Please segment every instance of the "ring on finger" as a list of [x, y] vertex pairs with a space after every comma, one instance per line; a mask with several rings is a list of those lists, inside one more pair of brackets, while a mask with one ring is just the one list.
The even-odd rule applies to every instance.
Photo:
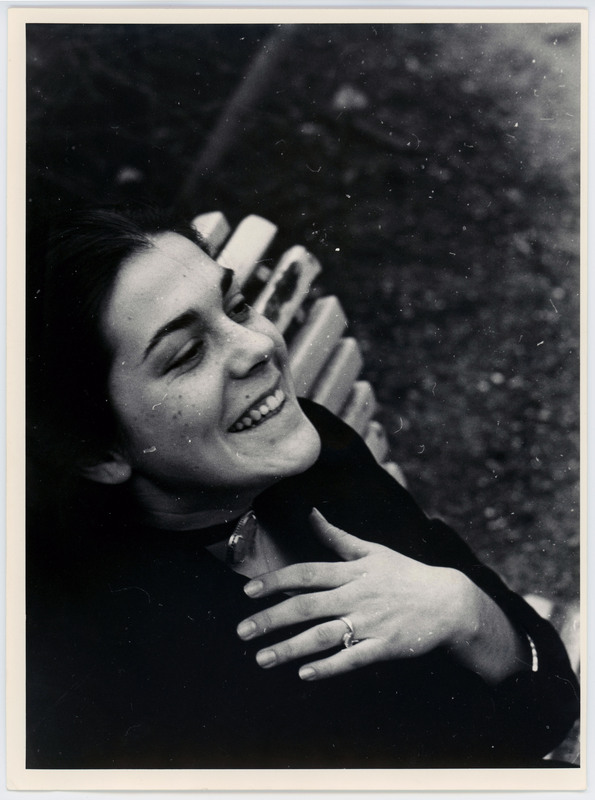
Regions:
[[345, 648], [349, 648], [356, 644], [361, 640], [355, 638], [355, 634], [354, 627], [349, 617], [341, 617], [338, 619], [347, 626], [348, 630], [342, 637], [342, 643]]

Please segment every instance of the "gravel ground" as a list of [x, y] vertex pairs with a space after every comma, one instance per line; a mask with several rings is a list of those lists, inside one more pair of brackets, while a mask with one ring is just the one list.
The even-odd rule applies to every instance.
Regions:
[[266, 27], [32, 26], [29, 50], [29, 184], [32, 233], [52, 209], [80, 198], [97, 201], [150, 194], [174, 204], [223, 108], [257, 53], [277, 46], [276, 60], [260, 84], [215, 171], [198, 179], [187, 208], [193, 212], [220, 208], [234, 221], [247, 213], [262, 213], [282, 227], [280, 246], [304, 242], [325, 264], [324, 288], [339, 295], [366, 356], [366, 376], [374, 382], [393, 450], [422, 506], [453, 524], [514, 588], [574, 602], [578, 594], [579, 492], [578, 29], [568, 25], [497, 25], [301, 26], [275, 31]]

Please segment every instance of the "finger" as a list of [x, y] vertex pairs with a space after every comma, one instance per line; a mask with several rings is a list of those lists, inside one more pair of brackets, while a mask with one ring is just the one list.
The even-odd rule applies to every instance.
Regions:
[[319, 593], [300, 594], [255, 614], [241, 622], [237, 628], [238, 637], [246, 641], [287, 626], [301, 622], [336, 616], [339, 615], [340, 598], [335, 597], [336, 590], [331, 590]]
[[381, 659], [379, 641], [372, 639], [366, 639], [349, 648], [344, 649], [337, 653], [327, 658], [309, 663], [301, 667], [299, 671], [299, 676], [302, 680], [309, 681], [322, 680], [358, 669]]
[[314, 508], [310, 514], [309, 519], [315, 532], [321, 541], [346, 561], [349, 561], [361, 558], [369, 554], [374, 549], [375, 545], [350, 534], [328, 522], [318, 509]]
[[257, 663], [262, 667], [268, 669], [300, 658], [304, 658], [313, 654], [341, 646], [345, 630], [345, 623], [337, 619], [322, 623], [292, 638], [269, 647], [258, 652], [256, 656]]
[[280, 592], [297, 591], [308, 591], [337, 588], [349, 581], [353, 577], [346, 562], [305, 562], [286, 567], [261, 575], [256, 579], [249, 581], [244, 587], [244, 592], [250, 597], [263, 597]]

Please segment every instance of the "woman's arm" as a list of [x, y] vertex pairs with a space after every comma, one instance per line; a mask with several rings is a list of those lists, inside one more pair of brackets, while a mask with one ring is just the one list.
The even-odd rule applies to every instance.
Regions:
[[[449, 652], [456, 662], [483, 675], [490, 697], [489, 737], [496, 747], [537, 755], [547, 753], [562, 739], [579, 713], [578, 681], [570, 666], [563, 644], [550, 623], [540, 617], [521, 597], [510, 590], [493, 570], [481, 563], [461, 537], [440, 520], [427, 518], [407, 492], [379, 466], [362, 440], [350, 427], [321, 407], [307, 401], [303, 407], [321, 435], [323, 447], [319, 461], [308, 472], [277, 486], [260, 510], [273, 509], [269, 521], [281, 528], [289, 526], [288, 535], [300, 537], [308, 526], [307, 517], [296, 511], [296, 503], [316, 505], [335, 526], [386, 547], [409, 561], [393, 564], [392, 582], [402, 587], [403, 564], [442, 569], [447, 573], [430, 571], [412, 582], [427, 587], [430, 597], [434, 596], [437, 575], [456, 575], [458, 601], [469, 591], [464, 607], [473, 606], [476, 611], [467, 617], [467, 625], [459, 623], [449, 643], [442, 639], [440, 650]], [[340, 644], [347, 627], [338, 619], [331, 620], [333, 608], [326, 606], [328, 624], [318, 627], [317, 635], [330, 648]], [[443, 599], [437, 611], [423, 612], [423, 619], [437, 623], [452, 601]], [[417, 655], [424, 644], [424, 636], [418, 635], [402, 657]], [[365, 642], [337, 655], [361, 658]], [[430, 650], [436, 640], [436, 625], [430, 625], [425, 643]], [[310, 565], [304, 565], [309, 594], [315, 591]], [[315, 560], [327, 561], [323, 551]], [[407, 604], [401, 604], [399, 612], [407, 610]], [[361, 636], [356, 624], [356, 637]]]
[[460, 663], [477, 673], [489, 684], [495, 684], [522, 670], [536, 670], [538, 665], [535, 647], [531, 638], [518, 632], [498, 605], [461, 572], [458, 576], [462, 585], [458, 596], [461, 603], [461, 630], [453, 633], [448, 649], [450, 654]]

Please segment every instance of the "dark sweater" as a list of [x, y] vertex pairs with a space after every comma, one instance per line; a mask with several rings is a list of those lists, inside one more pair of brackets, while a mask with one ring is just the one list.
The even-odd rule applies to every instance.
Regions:
[[[325, 681], [307, 683], [297, 677], [298, 662], [263, 671], [254, 661], [256, 651], [267, 644], [267, 636], [246, 644], [235, 635], [236, 624], [258, 609], [271, 606], [280, 599], [250, 600], [241, 589], [247, 581], [204, 550], [204, 532], [181, 534], [138, 527], [116, 508], [89, 510], [85, 523], [66, 537], [47, 521], [30, 523], [28, 566], [27, 767], [34, 768], [342, 768], [539, 766], [541, 758], [562, 739], [578, 714], [578, 685], [555, 631], [474, 556], [461, 539], [444, 523], [426, 518], [409, 494], [378, 466], [359, 436], [329, 412], [307, 401], [303, 406], [320, 433], [324, 447], [316, 464], [301, 476], [285, 480], [263, 493], [254, 505], [258, 517], [305, 560], [331, 559], [308, 528], [307, 514], [316, 505], [331, 523], [365, 539], [374, 540], [428, 564], [459, 568], [499, 604], [516, 628], [531, 634], [539, 655], [539, 672], [521, 671], [494, 688], [438, 650], [421, 657], [377, 664]], [[289, 632], [272, 636], [269, 643], [288, 637]]]

